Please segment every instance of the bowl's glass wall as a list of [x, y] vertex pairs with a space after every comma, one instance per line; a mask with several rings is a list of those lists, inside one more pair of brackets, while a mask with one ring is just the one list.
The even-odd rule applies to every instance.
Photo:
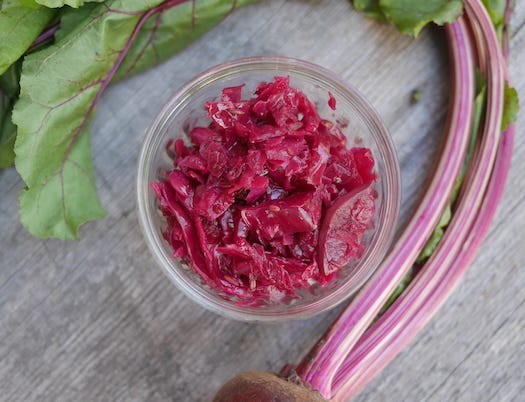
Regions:
[[[139, 219], [150, 249], [163, 270], [188, 296], [207, 308], [229, 317], [244, 320], [277, 321], [310, 317], [334, 306], [354, 293], [370, 275], [382, 260], [388, 248], [398, 214], [400, 193], [399, 169], [394, 149], [387, 132], [378, 115], [368, 102], [357, 91], [328, 71], [312, 64], [292, 59], [274, 58], [254, 58], [239, 60], [216, 67], [204, 73], [186, 85], [171, 98], [150, 126], [140, 157], [137, 182]], [[315, 287], [299, 292], [300, 297], [289, 302], [255, 307], [239, 306], [229, 299], [204, 285], [192, 271], [171, 257], [172, 251], [170, 245], [161, 237], [165, 222], [156, 205], [155, 196], [148, 183], [159, 180], [167, 170], [172, 169], [172, 160], [166, 151], [167, 141], [177, 138], [188, 139], [187, 134], [194, 126], [209, 124], [204, 107], [205, 102], [219, 99], [222, 88], [244, 84], [243, 97], [250, 97], [259, 83], [272, 80], [275, 75], [286, 75], [290, 77], [291, 85], [300, 89], [314, 102], [321, 117], [339, 123], [348, 140], [347, 146], [362, 146], [371, 148], [380, 180], [376, 183], [377, 199], [374, 229], [366, 234], [364, 255], [359, 261], [340, 270], [335, 280], [325, 287]], [[329, 90], [338, 102], [335, 112], [328, 107]]]

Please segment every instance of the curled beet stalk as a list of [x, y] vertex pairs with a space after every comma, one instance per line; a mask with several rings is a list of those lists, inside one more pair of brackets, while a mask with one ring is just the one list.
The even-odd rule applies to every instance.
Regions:
[[[334, 384], [335, 394], [347, 397], [354, 395], [408, 344], [439, 308], [453, 289], [470, 263], [487, 231], [500, 197], [508, 168], [508, 140], [500, 144], [497, 164], [492, 163], [493, 157], [498, 149], [501, 106], [497, 106], [502, 97], [503, 73], [497, 65], [500, 59], [497, 54], [498, 48], [487, 46], [488, 66], [496, 73], [489, 77], [489, 101], [496, 105], [488, 107], [483, 138], [476, 158], [473, 162], [452, 220], [441, 243], [407, 290], [376, 324], [361, 337], [339, 371]], [[479, 22], [483, 15], [474, 7], [467, 6], [467, 15], [473, 25]], [[466, 28], [462, 26], [463, 35], [467, 34]], [[486, 44], [491, 38], [484, 38]], [[485, 183], [490, 179], [490, 185]]]
[[461, 42], [451, 42], [454, 82], [445, 145], [442, 157], [434, 174], [434, 178], [414, 217], [386, 260], [362, 290], [358, 293], [349, 306], [336, 321], [328, 332], [318, 344], [311, 355], [298, 366], [297, 371], [300, 376], [327, 397], [331, 396], [332, 383], [340, 367], [363, 333], [370, 325], [397, 286], [411, 268], [439, 220], [453, 190], [454, 180], [449, 179], [459, 175], [468, 142], [473, 109], [472, 102], [474, 91], [473, 63], [471, 54], [456, 50], [456, 46], [467, 50], [466, 44]]
[[[501, 135], [504, 103], [505, 60], [499, 45], [496, 32], [485, 8], [479, 0], [467, 0], [465, 4], [465, 14], [457, 22], [445, 26], [450, 49], [453, 81], [451, 103], [442, 157], [428, 191], [414, 217], [378, 271], [352, 301], [312, 350], [295, 369], [287, 367], [286, 373], [296, 375], [327, 399], [341, 401], [351, 399], [410, 342], [437, 311], [457, 284], [473, 259], [489, 228], [501, 196], [509, 168], [515, 126], [511, 125]], [[463, 160], [470, 134], [473, 115], [475, 57], [479, 68], [487, 79], [487, 101], [485, 118], [480, 130], [480, 138], [468, 166], [466, 176], [454, 206], [452, 219], [436, 249], [403, 293], [381, 317], [374, 322], [380, 309], [410, 269], [439, 219], [453, 191], [453, 179], [460, 175], [461, 163], [457, 163], [457, 159]], [[443, 172], [448, 173], [443, 181]]]
[[[340, 366], [328, 366], [322, 359], [317, 372], [308, 371], [302, 372], [299, 365], [299, 374], [319, 383], [324, 395], [338, 399], [351, 397], [375, 374], [389, 361], [373, 355], [382, 349], [394, 357], [430, 318], [453, 288], [457, 280], [441, 281], [441, 276], [455, 268], [453, 257], [462, 251], [461, 246], [465, 244], [482, 201], [491, 174], [498, 145], [501, 121], [503, 94], [503, 71], [501, 67], [501, 56], [493, 28], [481, 4], [476, 2], [466, 2], [466, 19], [480, 35], [475, 41], [477, 47], [482, 46], [482, 52], [477, 52], [481, 60], [487, 54], [488, 96], [487, 114], [481, 144], [472, 163], [455, 211], [452, 222], [438, 248], [407, 290], [401, 297], [372, 328], [363, 333], [359, 333], [359, 327], [355, 326], [349, 331], [340, 331], [341, 325], [335, 327], [339, 342], [336, 347], [342, 354], [337, 363], [343, 360]], [[363, 307], [368, 308], [366, 295], [373, 299], [376, 291], [382, 298], [385, 287], [368, 286], [353, 301], [342, 316], [343, 323], [358, 322], [361, 326], [370, 324], [369, 315], [358, 316]], [[469, 52], [468, 35], [464, 21], [461, 20], [446, 29], [452, 30], [451, 45], [453, 51], [459, 51], [460, 56], [470, 58]], [[395, 347], [388, 344], [408, 319], [414, 319], [411, 331], [398, 338], [401, 346]], [[443, 287], [440, 298], [428, 299], [427, 295], [432, 293], [437, 284]], [[396, 271], [403, 268], [388, 258], [385, 266]], [[425, 315], [419, 309], [419, 302], [431, 307]], [[374, 279], [381, 285], [380, 278], [386, 268], [382, 267]], [[327, 339], [318, 350], [327, 354], [325, 345], [330, 342], [330, 334]], [[325, 376], [324, 368], [328, 368], [330, 374], [335, 373], [334, 377]], [[377, 369], [370, 375], [371, 367], [375, 365]], [[317, 362], [316, 349], [313, 360]], [[475, 251], [471, 244], [469, 251]], [[331, 355], [326, 358], [330, 364]], [[368, 377], [364, 374], [368, 369]]]
[[[361, 338], [359, 343], [347, 360], [343, 371], [347, 381], [340, 377], [338, 394], [345, 397], [353, 396], [370, 381], [372, 377], [391, 361], [403, 347], [409, 343], [416, 333], [418, 328], [422, 327], [438, 309], [459, 281], [473, 259], [488, 231], [504, 189], [510, 165], [515, 128], [514, 124], [510, 124], [503, 133], [499, 140], [497, 155], [480, 208], [473, 213], [473, 222], [462, 244], [468, 244], [470, 247], [463, 248], [458, 252], [449, 267], [430, 262], [424, 275], [415, 279], [419, 282], [433, 280], [434, 286], [425, 286], [425, 293], [420, 294], [421, 298], [416, 304], [415, 293], [416, 285], [409, 289], [392, 311], [390, 319], [386, 318]], [[381, 338], [380, 331], [389, 331], [396, 310], [402, 315], [409, 304], [418, 310], [412, 315], [405, 314], [402, 320], [395, 322], [400, 326], [398, 331], [391, 335], [389, 340], [384, 342], [383, 346], [373, 343], [373, 339]], [[479, 52], [480, 64], [486, 68], [490, 67], [490, 61], [482, 58], [493, 57], [496, 64], [498, 59], [497, 48], [494, 44], [494, 37], [477, 37], [478, 43], [484, 43], [487, 48]], [[474, 4], [469, 6], [468, 13], [473, 18], [474, 32], [482, 33], [489, 22], [481, 9]], [[503, 59], [507, 58], [506, 45], [507, 37], [503, 35]], [[510, 8], [507, 8], [506, 18], [508, 22]], [[460, 201], [467, 204], [465, 197]], [[450, 231], [447, 236], [454, 236]], [[505, 70], [506, 79], [509, 75]]]

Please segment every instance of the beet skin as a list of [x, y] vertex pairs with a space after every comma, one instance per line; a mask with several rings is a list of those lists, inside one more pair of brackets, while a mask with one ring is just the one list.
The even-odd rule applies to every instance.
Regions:
[[214, 398], [214, 402], [244, 402], [248, 401], [259, 402], [327, 402], [318, 392], [310, 390], [304, 386], [293, 383], [271, 372], [257, 371], [252, 371], [239, 374], [227, 382], [219, 391]]

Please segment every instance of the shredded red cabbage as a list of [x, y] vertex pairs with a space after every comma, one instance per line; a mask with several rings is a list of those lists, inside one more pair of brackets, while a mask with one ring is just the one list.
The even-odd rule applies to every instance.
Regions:
[[[189, 134], [192, 144], [186, 145], [181, 138], [169, 144], [174, 153], [174, 170], [168, 172], [165, 179], [151, 184], [158, 198], [158, 205], [167, 221], [164, 237], [173, 248], [173, 256], [188, 264], [209, 286], [237, 299], [240, 303], [253, 304], [296, 297], [296, 290], [307, 288], [317, 283], [323, 286], [330, 282], [341, 267], [360, 257], [363, 249], [362, 238], [366, 230], [372, 228], [375, 200], [373, 184], [377, 179], [371, 150], [364, 148], [346, 148], [346, 138], [336, 124], [321, 118], [312, 102], [299, 90], [289, 86], [289, 77], [275, 77], [274, 81], [259, 84], [252, 99], [242, 100], [241, 94], [243, 86], [224, 88], [220, 102], [207, 102], [205, 106], [211, 122], [208, 127], [195, 127]], [[330, 93], [328, 105], [335, 109], [335, 98]]]

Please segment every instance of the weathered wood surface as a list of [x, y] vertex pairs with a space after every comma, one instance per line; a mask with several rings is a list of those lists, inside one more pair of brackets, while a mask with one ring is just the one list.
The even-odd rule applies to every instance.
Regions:
[[[417, 41], [401, 36], [391, 28], [370, 21], [354, 12], [346, 1], [284, 1], [274, 0], [243, 8], [229, 17], [222, 25], [165, 64], [112, 86], [103, 97], [92, 125], [94, 156], [100, 195], [109, 213], [107, 219], [83, 226], [80, 242], [42, 241], [34, 239], [17, 223], [17, 192], [23, 185], [13, 169], [0, 173], [0, 400], [14, 401], [207, 401], [223, 382], [238, 371], [252, 369], [278, 370], [286, 362], [296, 362], [328, 325], [336, 311], [306, 321], [272, 326], [233, 322], [203, 310], [181, 294], [157, 268], [146, 247], [137, 224], [134, 181], [137, 156], [147, 125], [173, 91], [196, 73], [221, 62], [240, 57], [256, 55], [283, 55], [306, 59], [332, 69], [356, 85], [374, 103], [392, 133], [400, 157], [403, 181], [403, 220], [417, 203], [437, 155], [446, 112], [448, 83], [447, 54], [443, 33], [439, 29], [427, 30]], [[525, 186], [524, 137], [518, 133], [512, 170], [503, 203], [480, 255], [448, 302], [411, 345], [356, 399], [360, 401], [525, 401], [525, 286], [524, 203]], [[519, 3], [512, 22], [511, 73], [518, 91], [524, 95], [525, 43], [525, 7]], [[410, 104], [410, 92], [418, 87], [423, 94], [418, 104]]]

